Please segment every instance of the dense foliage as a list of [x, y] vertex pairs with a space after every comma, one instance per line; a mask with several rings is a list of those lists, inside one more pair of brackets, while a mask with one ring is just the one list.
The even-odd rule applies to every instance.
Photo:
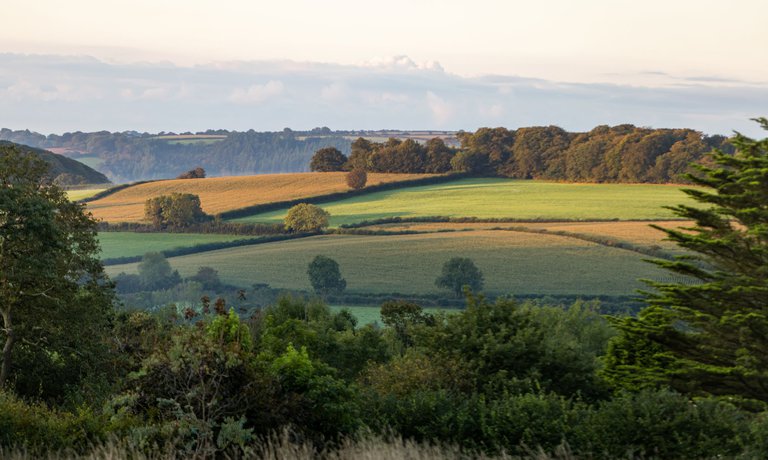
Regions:
[[459, 132], [460, 149], [450, 148], [438, 137], [422, 145], [410, 139], [402, 140], [393, 138], [381, 144], [361, 138], [352, 143], [347, 169], [360, 168], [375, 172], [416, 173], [445, 173], [449, 172], [528, 179], [564, 180], [578, 182], [646, 182], [657, 183], [680, 182], [684, 173], [689, 172], [689, 162], [701, 160], [712, 147], [733, 150], [724, 136], [705, 136], [690, 129], [660, 129], [640, 128], [630, 125], [621, 125], [613, 127], [600, 126], [587, 133], [571, 133], [554, 126], [521, 128], [513, 131], [503, 128], [480, 128], [475, 133]]
[[445, 262], [443, 266], [441, 273], [435, 281], [437, 287], [445, 288], [451, 290], [457, 297], [461, 295], [463, 289], [467, 288], [474, 291], [478, 291], [482, 290], [484, 283], [482, 273], [470, 258], [455, 257]]
[[156, 229], [181, 228], [192, 226], [210, 220], [210, 217], [202, 210], [200, 198], [196, 195], [185, 193], [173, 193], [169, 195], [164, 195], [152, 198], [146, 200], [144, 212], [145, 214], [145, 220], [152, 224]]
[[89, 378], [94, 384], [104, 370], [98, 368], [104, 359], [107, 328], [111, 312], [112, 293], [98, 258], [98, 243], [96, 237], [96, 222], [85, 213], [82, 205], [68, 201], [64, 192], [49, 181], [46, 162], [14, 146], [1, 146], [0, 151], [0, 314], [3, 320], [0, 335], [3, 345], [0, 367], [0, 387], [14, 388], [19, 394], [57, 400], [73, 396], [68, 393]]
[[308, 265], [307, 271], [313, 290], [318, 294], [324, 297], [330, 294], [340, 294], [346, 287], [346, 280], [342, 278], [338, 263], [331, 258], [321, 255], [317, 255]]
[[316, 232], [328, 226], [329, 213], [318, 206], [306, 203], [301, 203], [294, 206], [289, 209], [284, 220], [284, 226], [286, 230], [294, 232]]
[[[694, 221], [694, 226], [686, 230], [661, 229], [677, 244], [695, 253], [696, 257], [672, 261], [660, 260], [657, 264], [676, 273], [697, 279], [698, 284], [650, 283], [655, 290], [646, 294], [647, 307], [636, 317], [616, 321], [622, 335], [611, 349], [608, 373], [619, 385], [632, 387], [663, 383], [686, 393], [729, 396], [768, 403], [768, 296], [768, 139], [756, 141], [738, 134], [732, 142], [738, 149], [736, 156], [714, 152], [711, 167], [698, 166], [700, 173], [687, 176], [693, 183], [711, 190], [691, 189], [685, 192], [703, 206], [677, 206], [672, 208], [678, 216]], [[760, 119], [762, 126], [768, 130], [768, 120]]]

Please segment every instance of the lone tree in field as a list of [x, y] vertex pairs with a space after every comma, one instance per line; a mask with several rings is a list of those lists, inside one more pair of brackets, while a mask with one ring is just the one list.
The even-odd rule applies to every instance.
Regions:
[[352, 170], [346, 174], [346, 179], [347, 185], [351, 188], [355, 190], [362, 189], [366, 185], [367, 179], [367, 172], [363, 169], [357, 168]]
[[311, 171], [320, 172], [342, 171], [347, 161], [347, 157], [342, 154], [336, 147], [326, 147], [316, 151], [311, 160], [310, 167]]
[[478, 291], [482, 289], [484, 284], [483, 275], [471, 259], [465, 258], [455, 257], [446, 262], [443, 266], [441, 275], [435, 281], [436, 286], [449, 289], [458, 297], [462, 296], [463, 287], [467, 286], [474, 291]]
[[300, 203], [290, 208], [284, 220], [284, 225], [287, 230], [294, 232], [317, 232], [328, 226], [330, 214], [318, 206], [306, 203]]
[[177, 227], [185, 227], [190, 225], [208, 220], [209, 216], [204, 213], [201, 207], [200, 199], [197, 195], [177, 193], [173, 193], [170, 195], [163, 195], [158, 197], [147, 199], [145, 203], [145, 219], [152, 223], [156, 228]]
[[194, 179], [205, 178], [206, 174], [205, 170], [201, 167], [197, 167], [182, 174], [177, 177], [177, 179]]
[[[679, 205], [670, 208], [680, 217], [695, 222], [691, 228], [672, 230], [656, 227], [667, 234], [668, 238], [695, 255], [691, 258], [683, 258], [673, 261], [653, 261], [660, 267], [697, 280], [696, 284], [648, 282], [656, 291], [645, 293], [647, 306], [637, 317], [614, 320], [620, 334], [608, 348], [606, 376], [617, 386], [636, 388], [659, 385], [670, 386], [679, 391], [695, 394], [732, 396], [743, 399], [768, 403], [768, 272], [768, 139], [756, 141], [738, 134], [730, 141], [738, 150], [734, 156], [716, 150], [711, 154], [714, 165], [710, 167], [695, 165], [700, 173], [686, 175], [689, 181], [708, 190], [692, 189], [685, 190], [700, 206]], [[768, 130], [768, 120], [761, 118], [758, 122]]]
[[307, 272], [312, 286], [317, 294], [324, 296], [341, 293], [346, 287], [346, 281], [341, 276], [339, 266], [337, 262], [329, 257], [318, 255], [309, 263]]
[[104, 354], [113, 295], [100, 262], [95, 220], [85, 212], [83, 205], [70, 202], [63, 191], [47, 181], [48, 166], [40, 159], [13, 146], [0, 146], [0, 319], [0, 341], [3, 345], [0, 357], [0, 388], [13, 382], [18, 392], [31, 396], [51, 396], [52, 387], [75, 385], [93, 369], [98, 368], [97, 357]]

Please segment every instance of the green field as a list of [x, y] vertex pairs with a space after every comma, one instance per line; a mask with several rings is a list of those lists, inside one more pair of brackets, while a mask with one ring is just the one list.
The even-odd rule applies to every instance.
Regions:
[[[442, 292], [434, 284], [443, 263], [452, 257], [471, 257], [485, 274], [486, 292], [498, 294], [629, 295], [643, 286], [637, 278], [661, 279], [669, 275], [642, 260], [645, 256], [634, 252], [605, 246], [573, 238], [555, 235], [486, 230], [460, 232], [383, 236], [329, 235], [213, 251], [168, 259], [183, 277], [193, 275], [200, 266], [209, 266], [219, 271], [222, 281], [245, 287], [257, 283], [267, 283], [276, 288], [310, 289], [306, 271], [308, 263], [317, 255], [329, 256], [338, 261], [349, 292], [421, 294]], [[108, 273], [112, 275], [122, 272], [136, 273], [137, 264], [107, 266]]]
[[98, 234], [102, 250], [101, 259], [142, 255], [148, 252], [154, 252], [206, 243], [233, 241], [252, 237], [248, 236], [207, 234], [140, 233], [128, 232], [103, 232]]
[[93, 188], [95, 189], [72, 190], [67, 190], [66, 193], [69, 200], [74, 201], [81, 200], [93, 196], [98, 193], [102, 191], [106, 190], [106, 188]]
[[[568, 219], [589, 220], [614, 218], [624, 220], [653, 219], [663, 220], [674, 217], [670, 211], [661, 207], [683, 203], [691, 203], [678, 186], [643, 184], [581, 184], [487, 178], [489, 179], [462, 179], [454, 182], [373, 193], [320, 205], [331, 214], [331, 225], [335, 226], [367, 220], [388, 217], [446, 216], [459, 217], [537, 219]], [[285, 210], [238, 218], [235, 222], [277, 222], [284, 218]]]
[[[351, 306], [345, 305], [333, 305], [329, 307], [334, 313], [344, 309], [348, 310], [358, 319], [358, 326], [362, 326], [367, 324], [378, 323], [379, 325], [383, 325], [380, 314], [380, 306], [359, 306], [355, 305]], [[434, 314], [439, 312], [454, 313], [462, 310], [457, 309], [427, 308], [422, 309], [427, 313]]]

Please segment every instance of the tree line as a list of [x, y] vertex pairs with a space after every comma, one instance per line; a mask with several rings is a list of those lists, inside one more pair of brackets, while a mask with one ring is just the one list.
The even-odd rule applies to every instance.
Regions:
[[705, 154], [716, 148], [730, 153], [734, 150], [724, 135], [707, 136], [691, 129], [661, 129], [639, 128], [632, 125], [599, 126], [586, 133], [572, 133], [555, 126], [522, 128], [515, 130], [503, 128], [480, 128], [475, 133], [459, 132], [457, 136], [461, 144], [459, 148], [448, 147], [439, 137], [422, 144], [410, 139], [403, 140], [392, 138], [384, 142], [373, 142], [361, 137], [351, 143], [349, 157], [332, 147], [317, 150], [310, 165], [313, 171], [364, 170], [374, 172], [399, 173], [464, 173], [473, 175], [583, 182], [667, 183], [683, 181], [691, 162], [704, 160]]
[[691, 161], [701, 161], [706, 153], [716, 147], [730, 153], [734, 150], [724, 135], [705, 135], [692, 129], [651, 129], [625, 124], [611, 127], [602, 125], [583, 133], [568, 132], [556, 126], [508, 128], [481, 128], [474, 132], [458, 131], [459, 147], [448, 146], [440, 137], [422, 143], [409, 139], [391, 138], [383, 143], [361, 138], [351, 142], [346, 132], [321, 129], [303, 132], [288, 129], [272, 132], [210, 130], [199, 134], [223, 136], [211, 141], [174, 141], [150, 133], [120, 132], [69, 133], [45, 136], [35, 132], [0, 129], [0, 138], [40, 148], [58, 148], [69, 150], [75, 159], [80, 155], [97, 156], [100, 161], [99, 170], [108, 175], [113, 182], [122, 182], [176, 177], [198, 165], [214, 176], [307, 171], [319, 150], [331, 147], [344, 157], [342, 165], [336, 165], [334, 159], [311, 166], [312, 171], [361, 169], [369, 172], [428, 173], [462, 172], [479, 175], [585, 182], [647, 182], [658, 183], [679, 182]]

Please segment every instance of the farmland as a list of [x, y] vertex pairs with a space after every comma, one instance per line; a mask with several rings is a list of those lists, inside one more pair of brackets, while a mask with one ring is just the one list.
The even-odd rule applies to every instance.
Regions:
[[[475, 178], [440, 184], [410, 187], [405, 189], [377, 192], [321, 205], [331, 214], [331, 225], [335, 226], [369, 220], [395, 216], [408, 217], [439, 216], [459, 217], [535, 219], [594, 220], [606, 219], [635, 220], [639, 219], [660, 220], [672, 218], [673, 214], [662, 206], [679, 203], [691, 203], [677, 186], [641, 184], [582, 184], [503, 179], [479, 179]], [[275, 211], [238, 219], [237, 222], [276, 222], [282, 220], [286, 211]]]
[[74, 201], [81, 200], [92, 196], [102, 191], [106, 190], [106, 188], [95, 188], [93, 189], [71, 190], [67, 190], [66, 193], [69, 200]]
[[571, 234], [585, 235], [600, 238], [605, 238], [628, 243], [633, 245], [650, 247], [657, 246], [666, 251], [674, 252], [680, 249], [675, 243], [665, 239], [666, 234], [650, 226], [652, 224], [665, 228], [677, 228], [691, 226], [693, 222], [683, 221], [611, 221], [609, 222], [534, 222], [512, 223], [494, 223], [474, 222], [466, 223], [444, 222], [410, 222], [391, 224], [374, 225], [365, 227], [370, 230], [432, 232], [514, 228], [519, 229], [530, 229], [531, 231], [564, 232]]
[[102, 259], [136, 256], [142, 255], [148, 252], [154, 252], [208, 243], [232, 241], [251, 237], [245, 236], [210, 234], [190, 234], [156, 233], [112, 232], [103, 232], [98, 235], [102, 251], [100, 255]]
[[[657, 278], [667, 275], [641, 259], [645, 257], [634, 252], [558, 235], [486, 230], [458, 232], [383, 236], [327, 235], [289, 241], [227, 249], [168, 259], [183, 276], [191, 276], [201, 266], [210, 266], [218, 270], [223, 281], [247, 287], [254, 283], [267, 283], [276, 288], [310, 289], [306, 273], [307, 264], [315, 255], [322, 254], [338, 260], [349, 292], [394, 293], [440, 293], [433, 283], [443, 263], [453, 256], [471, 257], [485, 274], [486, 291], [490, 293], [602, 295], [626, 295], [643, 286], [637, 278]], [[136, 272], [136, 263], [106, 267], [111, 274]]]
[[[129, 187], [101, 199], [88, 203], [88, 210], [92, 212], [96, 218], [111, 222], [138, 222], [144, 218], [144, 203], [149, 198], [172, 193], [190, 193], [199, 195], [204, 212], [212, 214], [259, 204], [296, 199], [344, 191], [348, 190], [343, 172], [336, 173], [303, 173], [224, 177], [189, 180], [169, 180], [150, 182]], [[426, 177], [430, 175], [392, 174], [377, 174], [373, 173], [368, 175], [368, 185], [372, 185]]]

